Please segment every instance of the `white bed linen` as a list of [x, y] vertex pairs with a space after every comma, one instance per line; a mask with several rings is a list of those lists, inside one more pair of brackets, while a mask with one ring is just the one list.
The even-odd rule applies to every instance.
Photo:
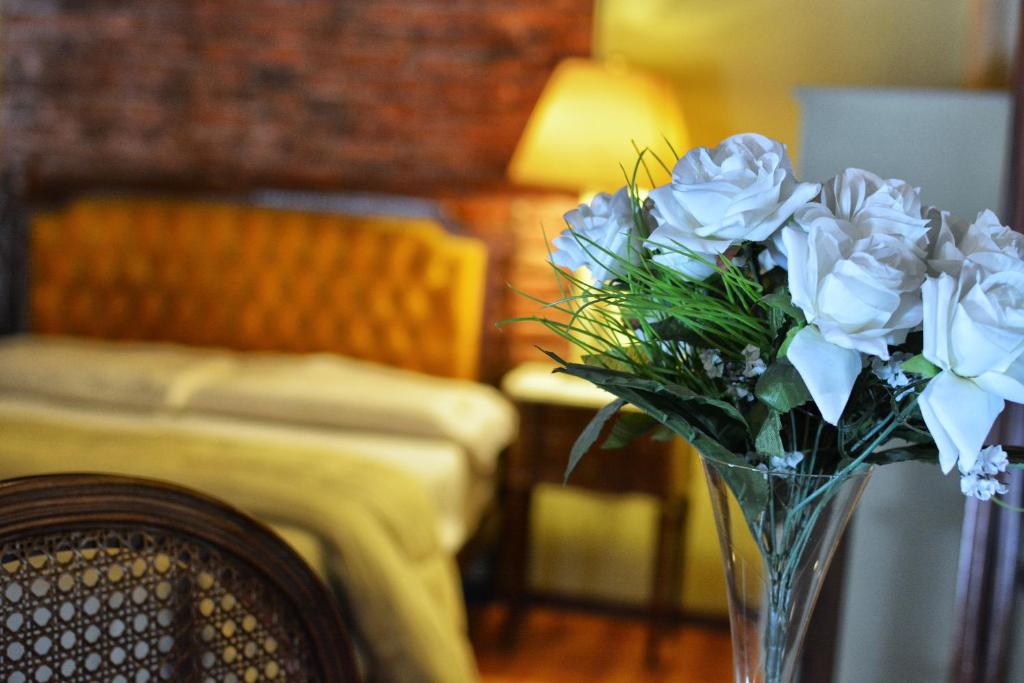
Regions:
[[512, 441], [517, 428], [517, 415], [513, 406], [495, 388], [475, 382], [435, 377], [324, 353], [307, 355], [254, 353], [235, 355], [236, 367], [194, 386], [181, 408], [199, 414], [218, 414], [258, 420], [448, 439], [461, 445], [470, 457], [473, 470], [482, 475], [494, 474], [498, 453]]
[[391, 464], [422, 482], [436, 508], [439, 538], [445, 550], [454, 555], [474, 530], [492, 492], [491, 478], [474, 474], [465, 454], [459, 446], [448, 440], [327, 429], [279, 424], [268, 424], [228, 418], [168, 413], [145, 414], [56, 401], [42, 397], [0, 390], [0, 413], [15, 420], [19, 415], [62, 421], [66, 420], [127, 430], [175, 430], [194, 438], [239, 439], [272, 441], [285, 446], [289, 444], [313, 446], [347, 457], [364, 457], [369, 460]]
[[0, 390], [88, 406], [98, 403], [135, 411], [185, 412], [198, 416], [225, 416], [254, 422], [416, 437], [454, 442], [467, 454], [474, 475], [493, 476], [498, 456], [516, 435], [517, 415], [513, 406], [495, 388], [475, 382], [430, 376], [330, 354], [245, 353], [161, 343], [141, 343], [42, 335], [22, 335], [0, 339]]
[[122, 342], [84, 338], [43, 335], [20, 335], [0, 338], [0, 389], [68, 401], [105, 404], [136, 411], [169, 410], [179, 409], [197, 387], [222, 374], [230, 372], [236, 364], [233, 353], [216, 349], [199, 349], [180, 345]]

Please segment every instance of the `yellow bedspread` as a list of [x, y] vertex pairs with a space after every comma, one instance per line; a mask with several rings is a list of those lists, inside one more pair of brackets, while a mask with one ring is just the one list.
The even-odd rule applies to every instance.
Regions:
[[368, 656], [371, 681], [435, 683], [473, 681], [479, 679], [465, 632], [465, 617], [454, 562], [439, 546], [431, 504], [422, 486], [398, 470], [365, 459], [329, 457], [312, 446], [291, 447], [207, 434], [189, 434], [169, 429], [135, 429], [114, 424], [92, 424], [0, 410], [0, 478], [69, 471], [120, 473], [171, 481], [216, 496], [265, 521], [300, 528], [315, 535], [323, 546], [322, 568], [351, 611], [357, 634]]

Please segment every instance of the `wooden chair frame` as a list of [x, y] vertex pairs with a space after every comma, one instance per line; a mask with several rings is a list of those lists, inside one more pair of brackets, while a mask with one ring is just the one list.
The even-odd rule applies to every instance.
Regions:
[[55, 532], [72, 532], [77, 529], [134, 528], [161, 530], [213, 549], [241, 563], [292, 607], [302, 624], [310, 650], [319, 668], [312, 678], [327, 683], [351, 683], [359, 680], [351, 643], [334, 599], [318, 578], [294, 550], [265, 526], [223, 503], [180, 487], [164, 483], [124, 477], [86, 474], [69, 474], [22, 478], [0, 483], [0, 542], [17, 541]]

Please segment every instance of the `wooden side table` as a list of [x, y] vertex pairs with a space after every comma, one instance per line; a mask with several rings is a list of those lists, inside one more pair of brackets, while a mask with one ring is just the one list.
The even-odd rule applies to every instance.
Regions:
[[[501, 582], [509, 606], [505, 630], [506, 643], [513, 643], [529, 601], [527, 578], [529, 563], [530, 512], [534, 487], [541, 483], [561, 483], [573, 442], [599, 409], [615, 398], [590, 384], [563, 374], [551, 375], [552, 364], [530, 363], [515, 368], [505, 377], [501, 388], [518, 404], [521, 420], [519, 439], [509, 450], [504, 476]], [[686, 489], [691, 457], [674, 442], [658, 442], [646, 437], [625, 448], [606, 450], [596, 448], [586, 454], [569, 479], [568, 486], [606, 493], [644, 493], [656, 497], [660, 506], [654, 564], [653, 588], [649, 604], [650, 624], [645, 657], [650, 666], [657, 666], [659, 641], [667, 628], [680, 595], [687, 500]]]

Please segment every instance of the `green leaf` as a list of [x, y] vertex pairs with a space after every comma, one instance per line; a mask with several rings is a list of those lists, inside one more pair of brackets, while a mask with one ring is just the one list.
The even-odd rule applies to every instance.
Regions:
[[[690, 402], [713, 408], [746, 427], [746, 422], [739, 410], [731, 403], [700, 395], [681, 385], [638, 377], [621, 371], [587, 365], [568, 363], [563, 362], [563, 367], [555, 369], [555, 372], [563, 372], [584, 379], [617, 395], [612, 387], [625, 387], [667, 396], [686, 403]], [[558, 356], [550, 355], [558, 361]]]
[[920, 375], [926, 378], [932, 378], [941, 372], [940, 368], [929, 361], [921, 354], [918, 354], [904, 362], [900, 366], [903, 371]]
[[571, 450], [568, 464], [562, 481], [567, 482], [570, 475], [585, 454], [590, 451], [609, 419], [616, 415], [625, 403], [622, 399], [617, 399], [600, 410], [577, 438]]
[[811, 400], [811, 396], [797, 370], [788, 360], [783, 359], [777, 361], [768, 367], [758, 380], [755, 390], [755, 395], [764, 403], [779, 413], [787, 413], [791, 410]]
[[783, 456], [786, 452], [781, 436], [781, 422], [780, 413], [759, 402], [751, 411], [750, 419], [751, 429], [755, 436], [755, 447], [758, 453], [768, 455]]
[[601, 448], [607, 450], [625, 447], [654, 428], [659, 424], [655, 419], [643, 413], [637, 412], [621, 412], [601, 446]]
[[801, 326], [806, 324], [806, 319], [803, 312], [792, 301], [788, 288], [784, 287], [762, 297], [761, 303], [773, 310], [775, 310], [796, 321]]
[[784, 339], [777, 353], [776, 357], [780, 359], [786, 358], [788, 350], [794, 338], [805, 326], [801, 325], [798, 325], [791, 328]]

